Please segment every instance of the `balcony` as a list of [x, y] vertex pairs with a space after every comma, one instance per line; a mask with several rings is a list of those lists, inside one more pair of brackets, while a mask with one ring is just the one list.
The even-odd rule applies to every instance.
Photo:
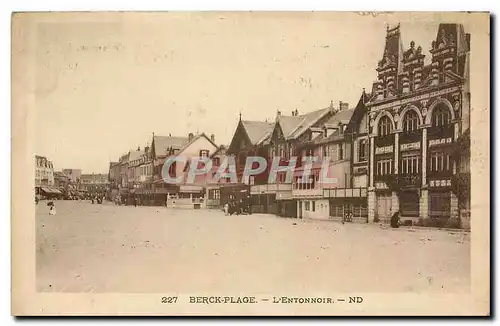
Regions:
[[315, 187], [317, 188], [307, 189], [293, 189], [292, 192], [292, 197], [295, 198], [322, 198], [323, 196], [323, 188], [319, 187]]
[[365, 188], [331, 188], [327, 189], [323, 189], [323, 197], [326, 198], [360, 198], [367, 197], [367, 189]]
[[275, 194], [279, 192], [291, 192], [292, 190], [292, 184], [288, 183], [280, 184], [274, 183], [272, 184], [252, 185], [250, 189], [251, 194]]

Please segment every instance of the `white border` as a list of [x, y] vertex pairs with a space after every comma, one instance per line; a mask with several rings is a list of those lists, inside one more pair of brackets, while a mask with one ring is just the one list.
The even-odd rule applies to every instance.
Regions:
[[[272, 2], [268, 0], [236, 1], [229, 1], [213, 0], [209, 2], [201, 0], [179, 1], [169, 1], [164, 3], [160, 1], [143, 1], [122, 0], [118, 1], [92, 0], [75, 0], [71, 1], [63, 0], [27, 1], [0, 1], [0, 20], [3, 27], [0, 34], [2, 49], [0, 53], [0, 59], [4, 66], [3, 71], [7, 71], [1, 81], [0, 93], [4, 109], [0, 111], [2, 115], [0, 122], [1, 147], [3, 152], [2, 168], [6, 173], [2, 174], [0, 199], [6, 213], [1, 220], [0, 228], [3, 234], [4, 245], [0, 246], [0, 255], [5, 258], [1, 272], [2, 280], [1, 303], [2, 311], [1, 325], [15, 323], [10, 314], [10, 257], [10, 211], [6, 211], [10, 204], [10, 155], [11, 151], [10, 136], [11, 132], [10, 125], [11, 118], [10, 106], [10, 20], [12, 11], [73, 11], [102, 10], [138, 10], [142, 11], [157, 10], [297, 10], [315, 11], [328, 10], [350, 11], [354, 10], [365, 11], [369, 10], [428, 11], [454, 11], [458, 10], [479, 11], [492, 11], [498, 13], [499, 1], [476, 0], [472, 1], [442, 1], [430, 0], [408, 1], [323, 1], [315, 0], [301, 1], [285, 0]], [[87, 320], [79, 322], [85, 324], [100, 324], [104, 321]], [[498, 83], [493, 91], [500, 95]], [[495, 121], [498, 125], [500, 114], [496, 113]], [[500, 142], [496, 142], [495, 148], [499, 152]], [[499, 36], [497, 32], [494, 39], [497, 45]], [[494, 201], [498, 202], [500, 195], [498, 194]], [[498, 131], [494, 131], [496, 137], [498, 140]], [[132, 321], [133, 325], [141, 321]], [[426, 321], [427, 325], [434, 322]]]

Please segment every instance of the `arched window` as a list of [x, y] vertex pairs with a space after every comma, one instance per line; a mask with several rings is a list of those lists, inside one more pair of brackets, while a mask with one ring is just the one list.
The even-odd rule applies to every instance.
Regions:
[[413, 110], [410, 110], [405, 114], [403, 122], [403, 128], [404, 132], [410, 132], [416, 130], [418, 127], [418, 117], [417, 113]]
[[392, 125], [391, 121], [388, 116], [384, 116], [379, 120], [378, 131], [379, 136], [384, 136], [390, 134], [390, 133], [392, 129]]
[[446, 106], [442, 105], [438, 107], [437, 107], [433, 110], [432, 125], [432, 126], [436, 127], [440, 127], [445, 126], [449, 124], [451, 119], [449, 110]]

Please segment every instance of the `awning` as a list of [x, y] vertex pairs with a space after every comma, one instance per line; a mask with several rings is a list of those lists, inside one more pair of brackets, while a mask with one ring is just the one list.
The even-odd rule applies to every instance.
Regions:
[[60, 191], [57, 189], [49, 187], [41, 187], [42, 191], [48, 194], [62, 194], [61, 191]]

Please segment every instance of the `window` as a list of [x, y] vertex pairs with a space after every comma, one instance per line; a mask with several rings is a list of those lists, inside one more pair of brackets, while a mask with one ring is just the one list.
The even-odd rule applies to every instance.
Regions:
[[432, 126], [436, 127], [440, 127], [448, 125], [450, 122], [450, 115], [449, 111], [446, 107], [442, 106], [438, 107], [439, 108], [434, 109], [432, 122]]
[[362, 139], [359, 141], [358, 150], [358, 161], [360, 162], [367, 161], [368, 151], [368, 144], [367, 139]]
[[339, 145], [338, 143], [338, 160], [342, 160], [344, 159], [343, 144], [344, 143], [340, 143]]
[[305, 206], [306, 207], [304, 207], [306, 211], [309, 211], [310, 209], [310, 202], [308, 201], [306, 201], [304, 202]]
[[323, 145], [322, 148], [322, 154], [323, 156], [321, 157], [326, 158], [327, 156], [328, 150], [327, 145]]
[[392, 129], [392, 126], [391, 121], [388, 116], [383, 116], [380, 120], [379, 122], [378, 131], [379, 136], [385, 136], [391, 133]]
[[207, 150], [200, 150], [200, 157], [208, 157], [209, 155], [209, 151]]
[[313, 155], [313, 150], [311, 149], [306, 149], [305, 154], [306, 152], [305, 156], [308, 157], [312, 157]]
[[385, 160], [381, 160], [377, 161], [377, 165], [376, 169], [377, 175], [388, 175], [392, 173], [392, 160], [390, 159], [383, 159]]
[[435, 172], [446, 171], [450, 171], [451, 166], [450, 165], [450, 155], [446, 153], [440, 152], [433, 152], [431, 153], [430, 154], [430, 171]]
[[418, 155], [412, 154], [414, 155], [403, 156], [401, 162], [401, 173], [404, 174], [416, 174], [420, 172], [420, 164], [419, 155]]
[[312, 212], [315, 212], [315, 201], [312, 201]]
[[219, 157], [215, 157], [214, 159], [213, 157], [213, 166], [220, 166], [220, 159]]
[[417, 113], [413, 110], [409, 110], [405, 115], [403, 122], [403, 128], [404, 132], [410, 132], [416, 130], [418, 127], [418, 117]]

